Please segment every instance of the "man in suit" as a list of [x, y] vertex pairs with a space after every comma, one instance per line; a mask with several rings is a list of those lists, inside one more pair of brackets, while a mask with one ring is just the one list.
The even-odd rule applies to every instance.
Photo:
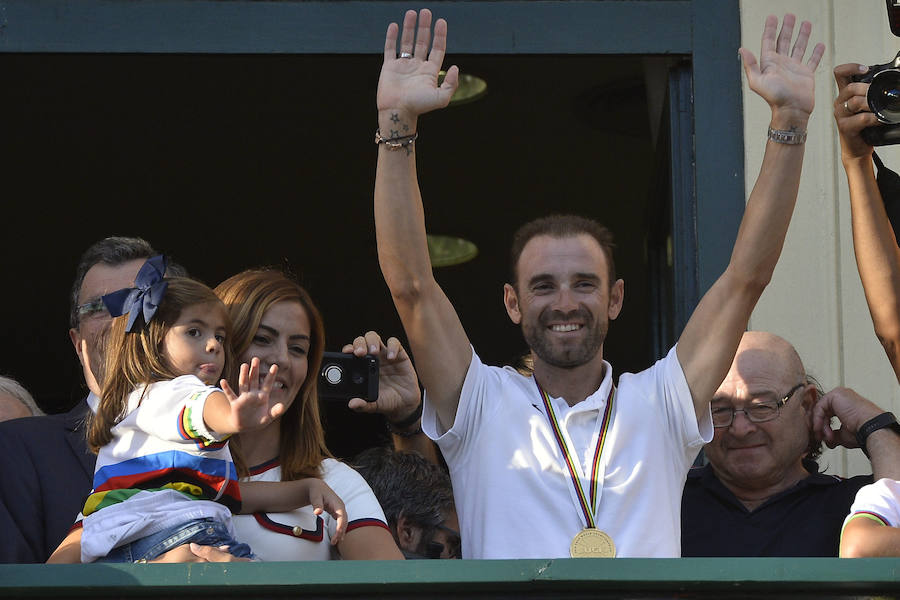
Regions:
[[[83, 424], [89, 409], [86, 397], [67, 413], [17, 419], [0, 423], [0, 531], [4, 532], [0, 552], [0, 563], [43, 563], [65, 536], [83, 505], [85, 497], [91, 489], [95, 457], [86, 447]], [[99, 298], [104, 294], [133, 285], [136, 274], [147, 258], [159, 253], [142, 238], [108, 237], [95, 243], [84, 252], [79, 262], [71, 294], [70, 326], [69, 335], [79, 361], [83, 363], [83, 351], [89, 351], [93, 365], [100, 364], [97, 341], [112, 320]], [[170, 267], [169, 274], [183, 274], [181, 267]]]

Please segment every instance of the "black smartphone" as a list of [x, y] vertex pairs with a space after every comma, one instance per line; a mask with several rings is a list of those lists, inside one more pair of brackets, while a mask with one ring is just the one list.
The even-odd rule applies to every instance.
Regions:
[[379, 362], [377, 357], [370, 355], [359, 357], [353, 354], [338, 352], [324, 352], [318, 381], [319, 396], [324, 399], [348, 401], [353, 398], [361, 398], [369, 402], [376, 402], [378, 395], [378, 386]]

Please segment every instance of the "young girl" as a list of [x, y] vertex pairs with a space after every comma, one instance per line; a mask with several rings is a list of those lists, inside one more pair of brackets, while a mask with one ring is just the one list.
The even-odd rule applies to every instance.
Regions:
[[[136, 287], [102, 297], [114, 318], [107, 337], [104, 364], [99, 378], [102, 383], [100, 400], [88, 429], [88, 444], [97, 454], [93, 489], [84, 506], [81, 520], [80, 561], [144, 562], [188, 542], [227, 547], [234, 556], [254, 558], [249, 547], [234, 540], [231, 512], [282, 511], [312, 504], [320, 514], [323, 507], [338, 520], [339, 540], [346, 528], [344, 504], [321, 479], [307, 478], [288, 482], [239, 484], [226, 440], [231, 434], [264, 426], [285, 411], [283, 405], [268, 402], [278, 368], [274, 364], [260, 385], [258, 359], [240, 366], [239, 395], [222, 379], [221, 388], [213, 386], [232, 363], [231, 349], [227, 340], [231, 327], [224, 305], [208, 286], [187, 278], [163, 279], [166, 259], [159, 255], [148, 260], [136, 277]], [[77, 562], [74, 549], [78, 546], [77, 532], [63, 542], [48, 562]]]

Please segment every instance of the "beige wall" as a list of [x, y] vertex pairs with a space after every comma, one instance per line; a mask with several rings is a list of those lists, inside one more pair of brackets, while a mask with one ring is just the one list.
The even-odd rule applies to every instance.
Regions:
[[[823, 41], [827, 47], [816, 77], [816, 108], [810, 122], [800, 194], [783, 253], [773, 279], [751, 318], [750, 329], [772, 331], [793, 342], [809, 370], [827, 390], [837, 386], [849, 386], [885, 409], [900, 414], [900, 390], [889, 363], [874, 334], [853, 256], [848, 193], [832, 111], [836, 88], [832, 73], [833, 66], [850, 62], [873, 64], [888, 62], [900, 48], [900, 39], [889, 31], [884, 2], [877, 0], [745, 0], [741, 2], [742, 44], [758, 56], [764, 19], [770, 13], [782, 17], [788, 11], [813, 23], [812, 41]], [[746, 183], [748, 196], [761, 164], [770, 112], [765, 102], [750, 90], [744, 77], [744, 122]], [[860, 449], [827, 451], [822, 462], [832, 474], [849, 475], [872, 472]], [[877, 151], [887, 165], [900, 172], [900, 145], [883, 147]]]

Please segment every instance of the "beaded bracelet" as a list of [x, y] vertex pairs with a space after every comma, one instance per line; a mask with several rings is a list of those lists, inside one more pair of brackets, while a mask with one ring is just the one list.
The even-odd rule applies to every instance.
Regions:
[[397, 150], [408, 147], [415, 142], [418, 136], [418, 131], [411, 135], [391, 138], [385, 138], [380, 134], [380, 130], [376, 130], [375, 135], [375, 142], [377, 145], [384, 144], [388, 150]]

